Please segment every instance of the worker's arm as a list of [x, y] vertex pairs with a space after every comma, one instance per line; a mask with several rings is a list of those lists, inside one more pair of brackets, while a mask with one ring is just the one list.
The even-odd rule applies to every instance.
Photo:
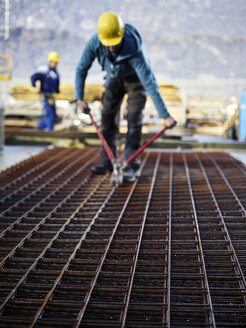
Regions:
[[46, 66], [42, 66], [40, 67], [39, 67], [37, 71], [33, 74], [31, 76], [31, 83], [33, 87], [36, 87], [36, 82], [39, 81], [42, 83], [43, 80], [48, 71], [48, 67]]
[[74, 99], [78, 100], [79, 99], [83, 101], [84, 99], [84, 91], [85, 81], [89, 70], [95, 58], [96, 54], [95, 46], [96, 42], [96, 35], [93, 35], [86, 45], [79, 62], [77, 66], [75, 80], [75, 92]]
[[56, 91], [54, 92], [59, 93], [60, 93], [60, 77], [58, 73], [57, 74], [57, 78]]
[[144, 88], [151, 98], [158, 112], [160, 118], [163, 118], [165, 121], [165, 125], [169, 128], [173, 127], [177, 122], [171, 117], [159, 91], [159, 87], [152, 71], [149, 64], [142, 51], [141, 50], [138, 54], [130, 59], [130, 63], [134, 69], [140, 81]]
[[36, 83], [37, 81], [41, 81], [43, 77], [42, 74], [41, 74], [38, 72], [31, 75], [31, 83], [33, 87], [36, 87]]

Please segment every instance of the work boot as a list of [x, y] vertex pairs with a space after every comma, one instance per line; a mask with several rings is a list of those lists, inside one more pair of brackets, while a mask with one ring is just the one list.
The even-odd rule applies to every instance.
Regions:
[[101, 163], [99, 164], [98, 164], [94, 166], [92, 166], [91, 170], [93, 173], [100, 174], [104, 174], [108, 172], [112, 172], [113, 171], [113, 167], [111, 163]]
[[136, 168], [128, 166], [129, 167], [126, 167], [123, 171], [123, 181], [132, 182], [134, 182], [139, 175], [140, 175], [139, 168]]

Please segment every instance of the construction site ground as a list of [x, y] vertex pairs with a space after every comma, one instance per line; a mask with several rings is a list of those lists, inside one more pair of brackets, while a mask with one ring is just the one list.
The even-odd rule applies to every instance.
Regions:
[[[218, 327], [225, 328], [246, 326], [246, 261], [245, 254], [246, 220], [246, 166], [225, 150], [186, 150], [177, 149], [167, 150], [153, 149], [144, 152], [142, 156], [141, 176], [133, 183], [124, 183], [119, 187], [110, 184], [110, 173], [103, 175], [93, 175], [90, 170], [91, 166], [99, 161], [98, 147], [57, 147], [33, 149], [22, 147], [21, 154], [27, 153], [27, 158], [22, 157], [10, 167], [2, 170], [0, 177], [1, 216], [0, 223], [0, 327], [158, 327], [162, 328], [191, 327]], [[2, 159], [8, 151], [17, 151], [18, 146], [5, 146]], [[234, 155], [240, 154], [245, 159], [244, 151], [235, 151]]]
[[[157, 141], [151, 146], [155, 149], [162, 151], [176, 151], [185, 150], [190, 151], [194, 150], [199, 151], [220, 151], [227, 152], [246, 165], [246, 142], [242, 142], [224, 139], [216, 136], [194, 135], [180, 138], [178, 137], [173, 139], [169, 138]], [[29, 141], [30, 138], [20, 140], [22, 144], [5, 145], [3, 150], [0, 153], [0, 171], [1, 171], [21, 161], [37, 154], [48, 148], [59, 146], [67, 146], [71, 145], [71, 139], [60, 140], [60, 134], [57, 138], [57, 142], [54, 142], [55, 137], [47, 137], [48, 132], [33, 131], [39, 135], [43, 135], [43, 137], [37, 137], [37, 142], [41, 143], [41, 145], [35, 144], [35, 138], [32, 131], [32, 140], [34, 140], [33, 145], [25, 145], [25, 141]], [[100, 143], [96, 138], [93, 143], [97, 145]], [[42, 142], [47, 141], [51, 144], [48, 145], [42, 144]], [[23, 128], [20, 134], [25, 135]], [[93, 139], [97, 136], [94, 132], [95, 135]], [[148, 134], [144, 137], [147, 138]], [[64, 138], [64, 131], [63, 136]]]
[[[58, 114], [61, 119], [52, 132], [40, 131], [36, 127], [42, 116], [42, 108], [38, 102], [38, 91], [20, 88], [13, 89], [16, 103], [5, 110], [5, 145], [0, 157], [0, 327], [72, 327], [193, 328], [219, 328], [246, 327], [246, 261], [245, 254], [246, 220], [246, 141], [236, 141], [238, 121], [238, 105], [234, 102], [189, 100], [186, 106], [178, 94], [178, 88], [167, 86], [162, 88], [170, 109], [179, 124], [157, 139], [142, 155], [141, 176], [133, 183], [124, 183], [120, 186], [113, 186], [110, 181], [110, 173], [103, 175], [92, 175], [91, 166], [99, 162], [99, 140], [86, 115], [78, 112], [74, 104], [63, 108], [63, 100], [71, 98], [73, 93], [68, 87], [58, 103]], [[143, 143], [161, 129], [160, 122], [148, 101], [144, 114]], [[94, 117], [99, 123], [101, 88], [89, 86], [88, 95]], [[127, 130], [123, 106], [120, 129], [119, 154], [123, 151], [124, 141]], [[235, 133], [226, 133], [233, 127]]]

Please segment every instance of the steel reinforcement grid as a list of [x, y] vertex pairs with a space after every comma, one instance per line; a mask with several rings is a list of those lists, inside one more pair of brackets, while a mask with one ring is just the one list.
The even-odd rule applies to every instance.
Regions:
[[160, 328], [193, 327], [212, 328], [246, 327], [246, 167], [226, 153], [149, 152], [145, 152], [142, 157], [141, 176], [133, 183], [125, 183], [118, 187], [110, 185], [110, 173], [103, 175], [92, 175], [89, 168], [99, 160], [99, 149], [56, 148], [49, 149], [2, 172], [0, 176], [1, 217], [0, 222], [0, 327], [116, 327]]

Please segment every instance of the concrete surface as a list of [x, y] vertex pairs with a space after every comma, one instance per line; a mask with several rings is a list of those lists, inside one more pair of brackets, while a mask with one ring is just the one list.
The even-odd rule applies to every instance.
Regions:
[[232, 156], [246, 165], [246, 149], [244, 153], [232, 152], [229, 154]]
[[[44, 146], [17, 146], [5, 145], [3, 150], [0, 154], [0, 172], [5, 169], [32, 156], [34, 156], [43, 151], [48, 147]], [[233, 157], [237, 159], [246, 165], [246, 149], [244, 150], [229, 150], [223, 149], [223, 151], [230, 153]], [[213, 151], [218, 151], [218, 149], [214, 149]], [[170, 149], [166, 149], [166, 151], [170, 151]], [[174, 149], [177, 150], [179, 149]]]
[[28, 158], [32, 156], [34, 156], [46, 149], [46, 147], [44, 146], [7, 146], [5, 145], [3, 150], [0, 154], [0, 171], [2, 171], [11, 166]]

